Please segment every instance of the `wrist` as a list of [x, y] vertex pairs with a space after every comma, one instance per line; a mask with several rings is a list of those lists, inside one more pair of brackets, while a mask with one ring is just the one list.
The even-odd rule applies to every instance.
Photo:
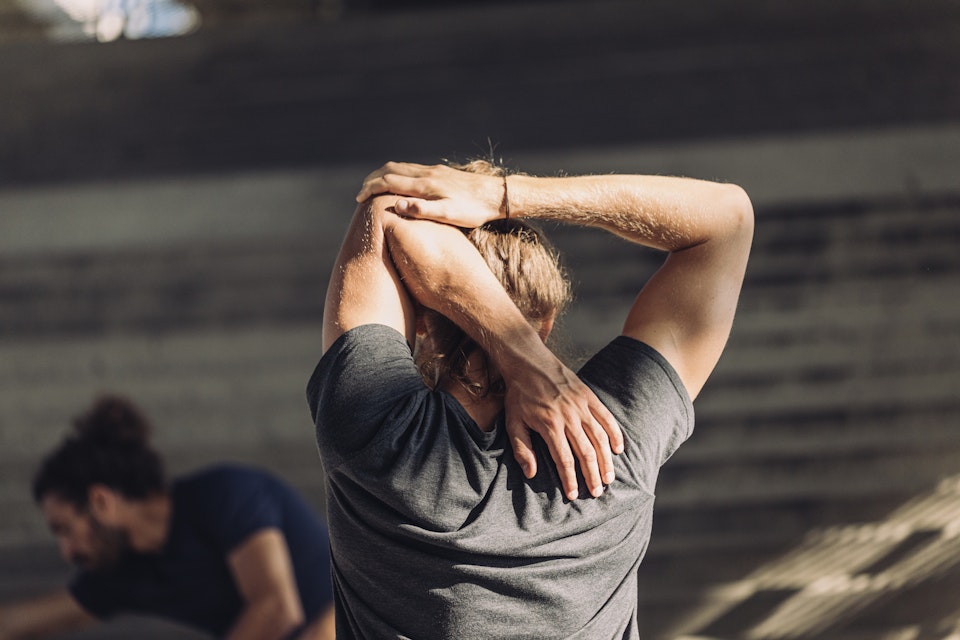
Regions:
[[529, 330], [517, 331], [508, 339], [503, 341], [502, 348], [496, 350], [498, 359], [494, 363], [500, 371], [505, 380], [520, 376], [532, 370], [541, 371], [546, 367], [557, 361], [556, 357], [544, 343], [535, 330], [527, 325]]
[[503, 219], [536, 217], [535, 186], [535, 181], [543, 179], [538, 177], [521, 174], [509, 174], [503, 178], [500, 187], [501, 202], [498, 216]]

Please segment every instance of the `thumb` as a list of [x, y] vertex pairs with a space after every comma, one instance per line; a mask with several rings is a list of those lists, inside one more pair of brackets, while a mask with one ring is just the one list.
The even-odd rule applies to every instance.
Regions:
[[439, 222], [446, 222], [443, 204], [438, 201], [415, 198], [402, 198], [395, 203], [395, 211], [400, 215], [413, 218], [431, 220]]

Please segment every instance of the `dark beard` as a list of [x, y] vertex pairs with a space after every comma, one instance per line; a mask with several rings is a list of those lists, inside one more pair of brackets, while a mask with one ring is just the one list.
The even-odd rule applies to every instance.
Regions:
[[90, 527], [94, 542], [91, 554], [83, 554], [74, 557], [74, 563], [86, 570], [93, 571], [106, 571], [114, 568], [131, 553], [131, 546], [128, 532], [122, 528], [105, 525], [91, 515], [90, 520]]

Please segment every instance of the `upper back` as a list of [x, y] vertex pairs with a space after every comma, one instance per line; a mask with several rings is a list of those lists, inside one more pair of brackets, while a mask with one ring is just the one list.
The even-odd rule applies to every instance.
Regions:
[[[648, 441], [628, 438], [628, 450], [616, 460], [618, 478], [600, 498], [566, 502], [546, 447], [537, 439], [540, 474], [528, 481], [508, 450], [502, 419], [489, 434], [480, 430], [453, 396], [428, 390], [418, 379], [402, 336], [378, 326], [349, 331], [325, 355], [311, 381], [311, 402], [317, 421], [317, 436], [328, 477], [328, 507], [338, 595], [354, 628], [339, 630], [346, 637], [543, 637], [544, 629], [556, 630], [557, 637], [613, 637], [634, 627], [637, 568], [649, 539], [656, 474], [663, 459], [690, 432], [692, 409], [663, 362], [633, 341], [610, 346], [584, 368], [584, 379], [600, 393], [627, 431]], [[365, 407], [344, 402], [343, 394], [376, 394]], [[616, 387], [609, 378], [632, 381], [627, 388]]]

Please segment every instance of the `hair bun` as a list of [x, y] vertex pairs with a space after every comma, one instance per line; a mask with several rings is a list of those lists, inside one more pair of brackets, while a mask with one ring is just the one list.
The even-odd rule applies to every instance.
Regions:
[[119, 396], [107, 395], [98, 398], [86, 413], [74, 419], [73, 424], [78, 436], [83, 440], [102, 445], [121, 444], [146, 444], [150, 436], [151, 426], [149, 422], [137, 407], [127, 399]]

